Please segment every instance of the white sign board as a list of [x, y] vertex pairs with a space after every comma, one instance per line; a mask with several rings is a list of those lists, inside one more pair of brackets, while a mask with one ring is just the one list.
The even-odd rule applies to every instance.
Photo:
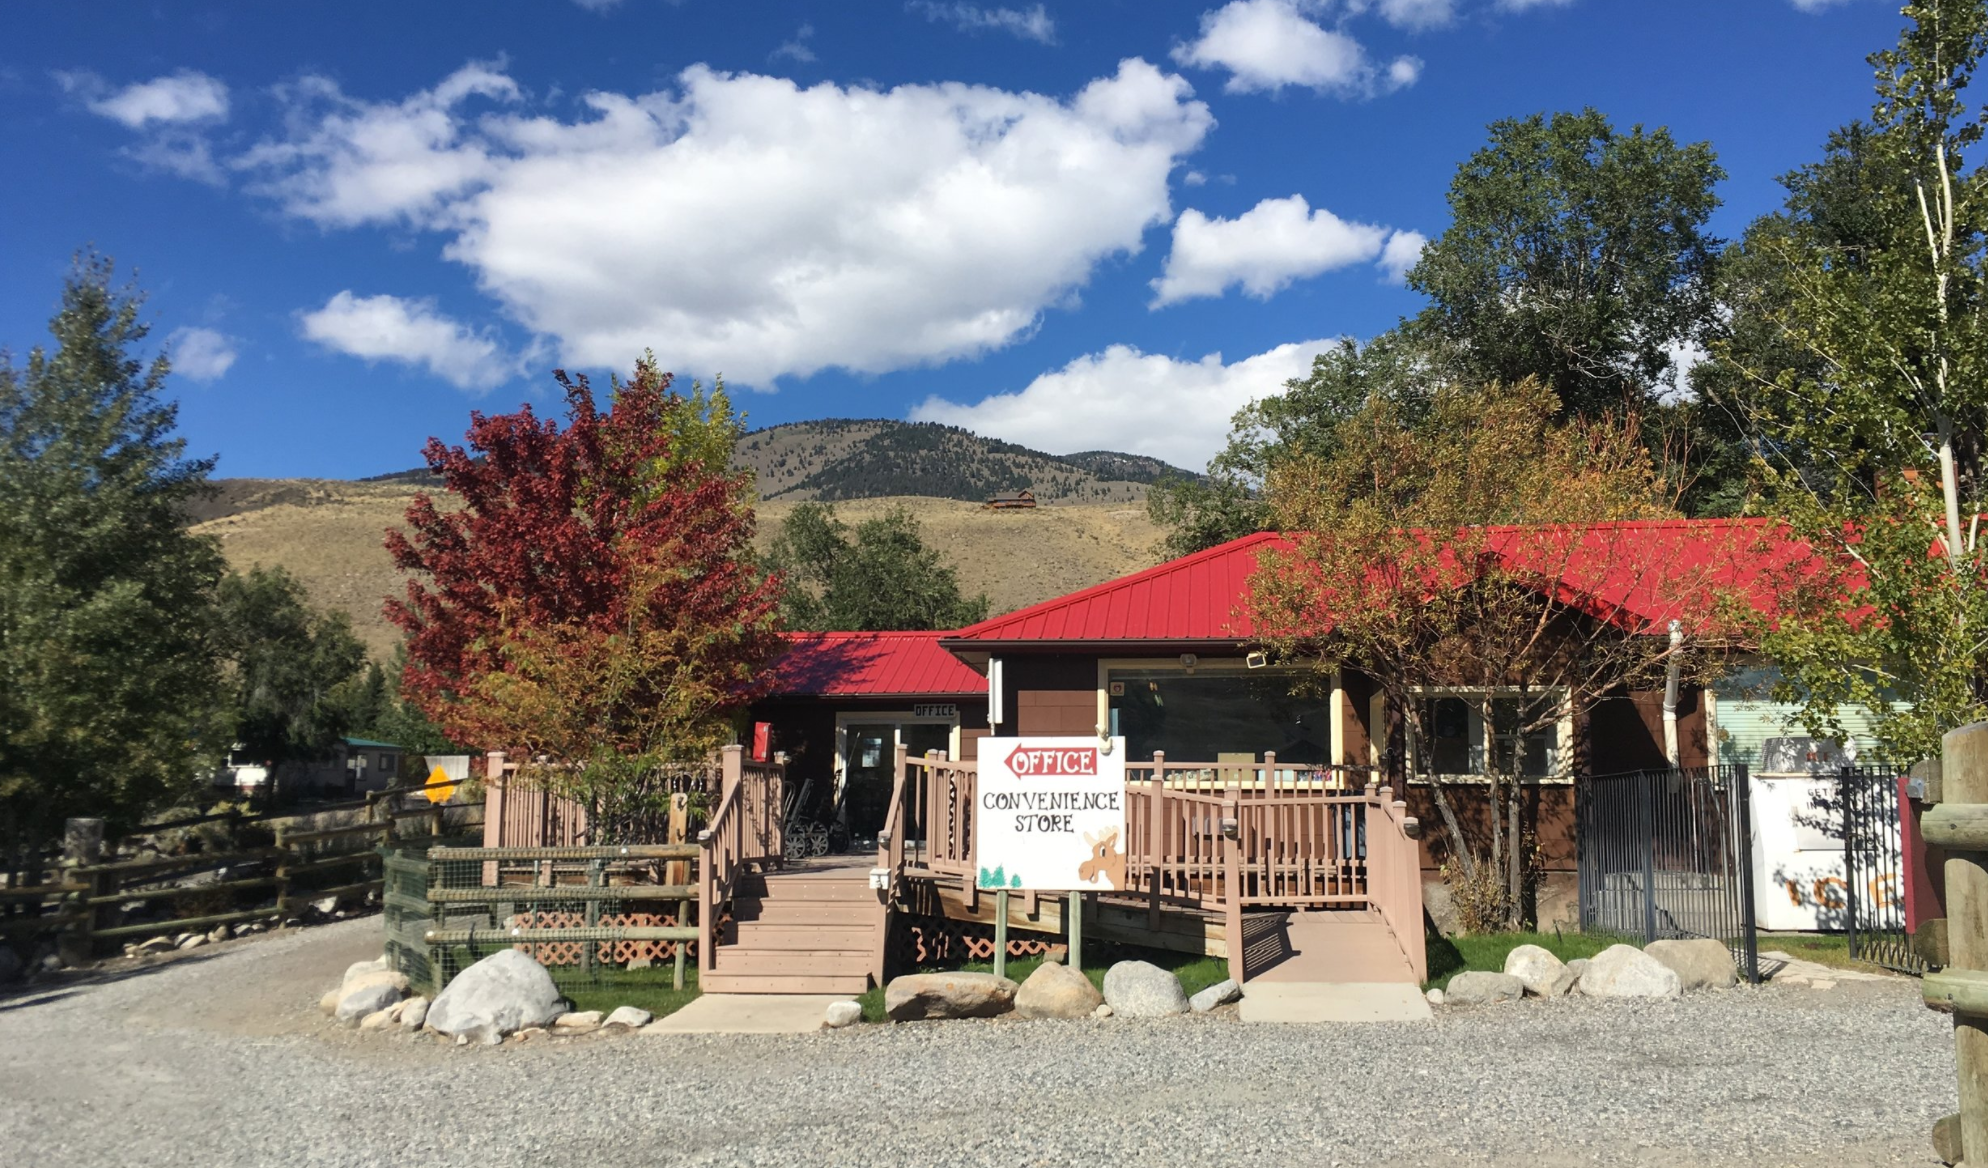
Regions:
[[1046, 738], [988, 738], [980, 740], [975, 824], [979, 888], [1052, 891], [1117, 890], [1125, 888], [1125, 744], [1123, 738], [1112, 738], [1108, 754], [1096, 737]]

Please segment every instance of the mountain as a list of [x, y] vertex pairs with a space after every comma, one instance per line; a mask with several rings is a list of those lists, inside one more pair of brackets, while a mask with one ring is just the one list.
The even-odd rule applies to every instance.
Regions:
[[1185, 474], [1158, 459], [1103, 450], [1057, 456], [934, 423], [837, 419], [784, 424], [748, 433], [738, 441], [736, 461], [755, 470], [760, 496], [768, 501], [843, 500], [912, 496], [979, 502], [998, 492], [1029, 489], [1041, 503], [1121, 504], [1143, 502], [1148, 486], [1164, 476]]

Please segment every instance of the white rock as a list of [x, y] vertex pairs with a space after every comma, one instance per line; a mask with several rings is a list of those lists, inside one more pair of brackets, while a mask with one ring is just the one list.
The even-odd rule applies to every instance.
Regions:
[[204, 935], [190, 935], [176, 947], [181, 950], [188, 950], [204, 946], [208, 943], [208, 938]]
[[1205, 1013], [1242, 998], [1242, 990], [1239, 984], [1231, 978], [1206, 988], [1193, 995], [1189, 1000], [1190, 1008], [1197, 1013]]
[[1508, 974], [1485, 971], [1468, 971], [1455, 975], [1448, 984], [1445, 999], [1452, 1004], [1477, 1005], [1517, 1000], [1525, 995], [1525, 985], [1518, 977]]
[[1549, 951], [1540, 946], [1527, 944], [1516, 947], [1507, 956], [1503, 972], [1519, 979], [1526, 993], [1539, 997], [1552, 998], [1565, 995], [1572, 987], [1578, 976]]
[[599, 1028], [602, 1023], [602, 1013], [597, 1011], [563, 1013], [554, 1019], [552, 1025], [553, 1031], [568, 1034], [588, 1033]]
[[233, 934], [230, 926], [224, 924], [217, 926], [207, 934], [207, 940], [211, 943], [218, 943], [230, 940]]
[[1681, 995], [1681, 984], [1677, 973], [1657, 959], [1630, 945], [1616, 944], [1590, 960], [1579, 980], [1580, 992], [1585, 996], [1601, 998], [1675, 998]]
[[376, 1012], [384, 1013], [401, 998], [401, 989], [389, 981], [374, 981], [341, 990], [334, 1016], [338, 1022], [349, 1024], [357, 1024]]
[[1698, 939], [1688, 940], [1666, 939], [1653, 942], [1643, 948], [1645, 953], [1661, 962], [1677, 973], [1682, 990], [1689, 991], [1731, 988], [1737, 981], [1737, 969], [1730, 951], [1724, 943], [1714, 939]]
[[395, 1009], [388, 1008], [376, 1011], [367, 1015], [361, 1019], [359, 1026], [360, 1031], [375, 1031], [391, 1028], [395, 1023]]
[[890, 980], [885, 990], [886, 1015], [894, 1021], [980, 1017], [993, 1017], [1011, 1010], [1019, 986], [1011, 980], [988, 973], [957, 972], [904, 975]]
[[155, 936], [137, 945], [140, 954], [156, 954], [170, 951], [176, 948], [178, 942], [173, 938], [165, 936]]
[[604, 1021], [604, 1026], [638, 1029], [649, 1024], [654, 1018], [652, 1013], [637, 1007], [624, 1005], [611, 1012]]
[[1116, 1015], [1131, 1018], [1152, 1018], [1188, 1013], [1191, 1007], [1177, 977], [1170, 972], [1144, 961], [1120, 961], [1108, 969], [1103, 980], [1103, 996]]
[[334, 896], [322, 898], [311, 903], [311, 907], [317, 912], [324, 915], [331, 915], [338, 909], [338, 898]]
[[1102, 995], [1083, 973], [1060, 963], [1044, 962], [1024, 980], [1015, 996], [1015, 1010], [1020, 1017], [1040, 1019], [1046, 1018], [1079, 1019], [1087, 1017], [1105, 1000]]
[[402, 1031], [417, 1031], [423, 1028], [430, 1005], [429, 999], [424, 996], [418, 996], [408, 999], [401, 1004], [398, 1019]]
[[1425, 995], [1428, 1002], [1433, 1005], [1443, 1005], [1446, 1001], [1445, 991], [1440, 988], [1431, 988]]
[[1108, 1004], [1100, 1004], [1093, 1012], [1092, 1017], [1096, 1019], [1107, 1019], [1114, 1016], [1113, 1008]]
[[545, 1026], [565, 1012], [562, 997], [543, 967], [526, 954], [514, 949], [504, 949], [485, 957], [460, 973], [432, 1002], [425, 1023], [447, 1036], [469, 1035], [484, 1043], [499, 1043], [504, 1035], [525, 1028]]
[[862, 1020], [862, 1008], [860, 1003], [855, 1001], [837, 1001], [829, 1004], [825, 1010], [824, 1023], [828, 1028], [839, 1029], [854, 1025]]

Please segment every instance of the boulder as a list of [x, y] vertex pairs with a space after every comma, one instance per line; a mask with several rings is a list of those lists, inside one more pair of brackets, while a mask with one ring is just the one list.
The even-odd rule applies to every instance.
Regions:
[[1570, 991], [1577, 977], [1551, 952], [1539, 946], [1527, 944], [1516, 947], [1508, 954], [1504, 967], [1504, 973], [1516, 977], [1523, 983], [1525, 992], [1534, 996], [1549, 998], [1562, 996]]
[[220, 943], [232, 939], [232, 930], [227, 924], [218, 925], [207, 934], [208, 943]]
[[208, 943], [208, 936], [195, 934], [178, 943], [177, 948], [181, 950], [189, 950], [203, 946]]
[[336, 1020], [346, 1024], [357, 1024], [370, 1015], [387, 1011], [401, 999], [402, 989], [390, 981], [365, 980], [355, 987], [348, 987], [339, 991], [339, 999], [333, 1014]]
[[499, 1043], [505, 1034], [548, 1024], [565, 1012], [565, 1003], [544, 967], [525, 953], [506, 948], [481, 959], [457, 975], [430, 1004], [425, 1024], [448, 1037], [470, 1037], [487, 1044]]
[[603, 1016], [600, 1011], [566, 1012], [553, 1020], [552, 1029], [556, 1034], [576, 1034], [589, 1033], [600, 1028]]
[[424, 996], [415, 996], [402, 1003], [398, 1017], [399, 1025], [403, 1031], [417, 1031], [423, 1028], [430, 1005], [429, 999]]
[[1103, 995], [1107, 1004], [1111, 1005], [1116, 1016], [1135, 1018], [1151, 1018], [1188, 1013], [1190, 1009], [1188, 999], [1177, 978], [1170, 972], [1144, 961], [1121, 961], [1108, 968], [1103, 983]]
[[1576, 958], [1566, 963], [1566, 967], [1574, 976], [1577, 989], [1579, 978], [1588, 966], [1590, 959], [1586, 958]]
[[341, 979], [341, 984], [349, 984], [356, 980], [369, 974], [383, 971], [388, 968], [384, 956], [378, 959], [357, 962], [349, 966]]
[[1657, 959], [1630, 945], [1616, 944], [1590, 960], [1579, 979], [1580, 992], [1586, 996], [1602, 998], [1677, 998], [1681, 992], [1681, 984], [1677, 973]]
[[1658, 940], [1646, 946], [1643, 952], [1661, 962], [1678, 975], [1682, 991], [1732, 988], [1738, 980], [1736, 966], [1726, 945], [1716, 940], [1695, 939], [1691, 940]]
[[177, 943], [173, 938], [165, 936], [155, 936], [138, 944], [137, 948], [140, 954], [157, 954], [171, 951], [177, 947]]
[[1019, 987], [1011, 980], [988, 973], [955, 972], [905, 975], [891, 980], [886, 987], [885, 998], [886, 1014], [894, 1021], [997, 1016], [1010, 1010]]
[[1449, 982], [1445, 992], [1446, 1002], [1454, 1004], [1477, 1005], [1516, 1000], [1524, 996], [1526, 984], [1515, 975], [1485, 971], [1467, 971], [1456, 975]]
[[855, 1001], [837, 1001], [829, 1004], [825, 1012], [824, 1023], [828, 1028], [837, 1029], [845, 1028], [862, 1021], [862, 1005]]
[[1242, 996], [1242, 989], [1234, 979], [1226, 979], [1200, 991], [1189, 998], [1190, 1008], [1196, 1013], [1206, 1013], [1226, 1004], [1239, 1000]]
[[652, 1013], [637, 1007], [624, 1005], [611, 1012], [604, 1021], [604, 1026], [638, 1029], [649, 1024], [654, 1018]]
[[1084, 974], [1063, 964], [1044, 961], [1021, 985], [1015, 997], [1015, 1010], [1022, 1017], [1072, 1019], [1088, 1017], [1104, 1000], [1103, 996]]

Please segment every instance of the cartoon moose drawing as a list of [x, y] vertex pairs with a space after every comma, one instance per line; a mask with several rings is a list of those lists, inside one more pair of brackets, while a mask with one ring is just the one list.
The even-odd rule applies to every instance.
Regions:
[[1095, 883], [1101, 875], [1112, 890], [1121, 890], [1125, 887], [1126, 857], [1118, 850], [1119, 832], [1115, 827], [1094, 838], [1089, 832], [1081, 836], [1092, 853], [1092, 858], [1079, 866], [1079, 879], [1087, 883]]

